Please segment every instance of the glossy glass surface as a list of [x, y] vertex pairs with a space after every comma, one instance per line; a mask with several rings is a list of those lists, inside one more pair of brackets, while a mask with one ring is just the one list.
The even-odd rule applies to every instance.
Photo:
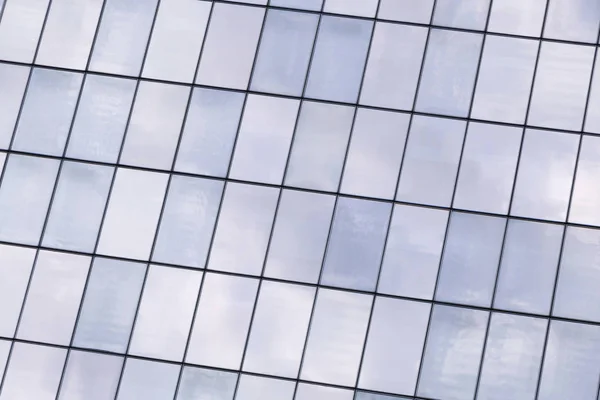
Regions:
[[25, 67], [8, 64], [0, 64], [0, 85], [3, 89], [0, 93], [0, 148], [4, 149], [8, 149], [17, 119], [29, 73], [29, 68]]
[[491, 0], [476, 0], [463, 2], [452, 0], [437, 0], [432, 23], [436, 25], [477, 30], [483, 30], [485, 29]]
[[569, 222], [600, 226], [600, 211], [597, 206], [600, 200], [600, 191], [595, 183], [600, 177], [600, 138], [592, 136], [583, 136], [581, 139], [581, 147], [577, 164], [576, 177], [570, 207]]
[[492, 4], [489, 23], [488, 30], [494, 32], [498, 32], [511, 34], [540, 37], [547, 1], [545, 0], [495, 0]]
[[323, 11], [327, 12], [359, 16], [370, 17], [375, 17], [376, 12], [378, 5], [378, 0], [325, 0]]
[[267, 378], [248, 375], [242, 375], [240, 378], [235, 398], [237, 400], [292, 400], [294, 392], [295, 383], [291, 381]]
[[354, 400], [354, 392], [350, 390], [341, 389], [318, 385], [313, 385], [299, 382], [294, 400]]
[[323, 0], [270, 0], [270, 5], [274, 6], [285, 7], [317, 11], [321, 10]]
[[122, 378], [118, 393], [117, 400], [136, 400], [142, 398], [148, 400], [161, 400], [167, 398], [173, 398], [179, 375], [179, 371], [181, 367], [173, 364], [156, 362], [132, 358], [128, 358], [125, 364]]
[[4, 60], [29, 63], [33, 61], [35, 52], [40, 36], [45, 17], [49, 4], [49, 0], [31, 0], [15, 1], [11, 0], [5, 4], [2, 16], [2, 22], [0, 25], [0, 58]]
[[591, 84], [584, 127], [584, 131], [600, 134], [600, 113], [594, 111], [600, 109], [600, 63], [596, 63], [593, 73], [593, 78]]
[[393, 20], [428, 24], [430, 22], [433, 10], [434, 0], [424, 0], [416, 2], [412, 0], [380, 0], [378, 18]]
[[176, 400], [233, 400], [236, 384], [238, 378], [236, 374], [229, 372], [189, 367], [185, 367], [181, 379], [181, 384], [177, 395]]
[[600, 24], [600, 4], [593, 0], [551, 0], [548, 5], [547, 18], [543, 37], [550, 38], [593, 43], [597, 43], [598, 31]]
[[58, 399], [63, 400], [74, 400], [83, 399], [98, 400], [114, 398], [117, 388], [123, 363], [123, 358], [115, 356], [79, 351], [71, 351], [69, 354], [65, 371]]

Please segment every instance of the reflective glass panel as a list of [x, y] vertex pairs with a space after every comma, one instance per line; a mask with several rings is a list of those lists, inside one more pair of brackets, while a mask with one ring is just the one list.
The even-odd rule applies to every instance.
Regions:
[[323, 0], [271, 0], [269, 4], [272, 6], [285, 7], [301, 9], [316, 11], [320, 11], [322, 6]]
[[133, 358], [129, 358], [126, 362], [118, 394], [117, 400], [154, 400], [173, 399], [179, 375], [180, 366], [169, 363], [161, 363]]
[[445, 0], [437, 0], [433, 18], [433, 24], [437, 25], [477, 30], [485, 30], [487, 18], [490, 4], [490, 0], [473, 0], [467, 1]]
[[577, 164], [576, 178], [570, 206], [569, 222], [600, 226], [600, 211], [597, 206], [600, 202], [600, 189], [597, 184], [600, 179], [600, 137], [588, 136], [582, 136], [582, 140], [580, 152]]
[[[0, 376], [4, 376], [5, 369], [9, 352], [11, 348], [12, 344], [12, 342], [8, 340], [0, 340]], [[0, 9], [1, 7], [1, 2], [0, 4]]]
[[381, 0], [377, 17], [383, 19], [429, 24], [432, 15], [434, 0], [421, 0], [417, 1], [413, 0]]
[[29, 74], [29, 68], [21, 66], [8, 64], [0, 64], [0, 87], [2, 87], [2, 91], [0, 91], [0, 148], [4, 149], [8, 149], [14, 130]]
[[600, 21], [600, 3], [594, 0], [549, 0], [546, 22], [544, 30], [544, 37], [556, 39], [596, 43], [598, 38], [598, 32]]
[[585, 131], [600, 134], [600, 113], [596, 111], [600, 109], [600, 62], [596, 62], [591, 85], [587, 108], [587, 111], [585, 123]]
[[117, 387], [120, 377], [123, 361], [122, 357], [72, 350], [69, 354], [64, 377], [62, 381], [60, 393], [57, 400], [78, 400], [82, 399], [96, 400], [113, 399], [116, 393]]
[[181, 381], [176, 400], [233, 400], [233, 397], [238, 378], [237, 374], [229, 372], [205, 369], [199, 368], [185, 367], [182, 374]]
[[325, 0], [325, 3], [323, 11], [328, 12], [342, 14], [370, 17], [374, 17], [378, 6], [378, 0]]
[[547, 0], [494, 0], [492, 6], [488, 28], [489, 31], [520, 35], [540, 37], [540, 36]]
[[10, 0], [5, 5], [0, 26], [0, 58], [4, 60], [31, 63], [33, 59], [50, 0]]
[[303, 383], [299, 383], [294, 400], [354, 400], [354, 392], [350, 390], [342, 389], [319, 385], [315, 385]]
[[241, 375], [236, 394], [235, 400], [292, 400], [294, 394], [295, 382], [287, 380], [282, 380], [256, 376]]

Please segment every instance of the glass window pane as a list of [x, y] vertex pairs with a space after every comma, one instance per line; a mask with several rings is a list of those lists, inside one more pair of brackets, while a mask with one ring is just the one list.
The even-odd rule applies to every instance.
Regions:
[[540, 36], [547, 0], [494, 0], [492, 6], [488, 28], [489, 31], [519, 35], [540, 37]]
[[240, 380], [235, 399], [238, 400], [292, 400], [295, 388], [295, 382], [291, 381], [268, 378], [258, 376], [242, 375]]
[[298, 96], [302, 94], [319, 18], [316, 14], [290, 12], [275, 10], [269, 10], [263, 31], [255, 67], [252, 78], [251, 89], [256, 91], [267, 92]]
[[472, 111], [472, 117], [482, 119], [520, 124], [524, 124], [530, 93], [538, 47], [538, 41], [489, 35], [486, 39], [477, 84]]
[[271, 0], [269, 4], [272, 6], [293, 8], [310, 10], [315, 11], [320, 11], [322, 6], [323, 0]]
[[437, 25], [476, 30], [485, 30], [490, 2], [490, 0], [475, 0], [467, 1], [445, 0], [437, 0], [432, 24]]
[[[239, 369], [257, 292], [258, 280], [218, 274], [207, 273], [205, 277], [187, 354], [185, 362], [224, 368]], [[188, 399], [196, 400], [195, 396]]]
[[13, 133], [18, 114], [20, 109], [26, 85], [29, 75], [29, 67], [7, 64], [0, 64], [0, 87], [2, 87], [2, 91], [0, 91], [0, 148], [4, 149], [8, 149]]
[[355, 400], [412, 400], [412, 398], [405, 397], [391, 396], [378, 394], [359, 391], [357, 391], [356, 394]]
[[326, 253], [324, 265], [320, 283], [324, 285], [371, 291], [375, 291], [391, 209], [391, 204], [387, 203], [340, 197], [337, 203]]
[[42, 346], [16, 342], [13, 346], [13, 351], [7, 369], [0, 396], [1, 400], [27, 399], [46, 400], [55, 400], [67, 351], [61, 348]]
[[228, 172], [230, 160], [244, 102], [244, 94], [242, 93], [201, 88], [194, 88], [185, 123], [175, 165], [175, 170], [184, 172], [221, 177], [225, 177]]
[[300, 191], [283, 190], [278, 210], [271, 241], [268, 252], [268, 257], [265, 268], [265, 276], [288, 280], [313, 283], [317, 283], [319, 276], [332, 217], [335, 197], [332, 196]]
[[135, 80], [87, 74], [72, 129], [66, 154], [69, 157], [102, 162], [116, 163], [122, 143], [123, 137], [131, 106], [136, 85]]
[[547, 326], [547, 320], [500, 313], [493, 313], [491, 320], [477, 397], [478, 399], [495, 400], [504, 400], [508, 398], [516, 400], [529, 400], [535, 398], [539, 372]]
[[203, 268], [207, 257], [223, 189], [223, 183], [216, 180], [201, 179], [174, 175], [172, 177], [152, 258], [153, 261]]
[[422, 76], [415, 108], [418, 111], [464, 117], [468, 116], [479, 58], [482, 44], [482, 35], [457, 31], [432, 29], [429, 37], [428, 48], [423, 67]]
[[327, 16], [322, 16], [307, 84], [305, 96], [313, 98], [352, 103], [356, 102], [361, 82], [373, 25], [373, 21]]
[[147, 45], [152, 24], [156, 12], [157, 0], [106, 0], [99, 29], [97, 35], [91, 60], [90, 69], [95, 71], [134, 76], [139, 75]]
[[518, 173], [515, 186], [511, 211], [511, 215], [515, 215], [549, 220], [564, 221], [566, 217], [579, 140], [580, 136], [549, 131], [544, 131], [527, 129], [525, 133]]
[[433, 309], [417, 394], [424, 397], [437, 398], [452, 400], [473, 399], [480, 363], [483, 344], [487, 325], [488, 313], [483, 311], [446, 306], [436, 305]]
[[299, 100], [266, 96], [248, 95], [231, 165], [230, 178], [275, 184], [280, 184], [283, 178], [299, 106]]
[[475, 123], [470, 123], [467, 131], [458, 180], [453, 206], [459, 208], [493, 213], [504, 214], [508, 212], [511, 198], [516, 166], [520, 148], [522, 133], [522, 128], [498, 125]]
[[600, 373], [600, 361], [597, 356], [600, 351], [600, 327], [596, 326], [558, 321], [552, 321], [546, 347], [546, 354], [544, 362], [538, 400], [561, 400], [567, 398], [592, 400], [596, 398], [598, 389], [598, 377]]
[[48, 69], [35, 68], [32, 74], [17, 127], [12, 149], [29, 152], [59, 156], [63, 155], [65, 144], [67, 139], [82, 81], [82, 74]]
[[49, 0], [10, 0], [5, 5], [0, 26], [0, 58], [4, 60], [28, 63], [32, 62], [41, 32], [42, 27], [49, 4]]
[[159, 215], [164, 198], [167, 180], [167, 175], [143, 171], [120, 168], [116, 171], [116, 176], [99, 240], [98, 252], [104, 254], [139, 259], [148, 259], [157, 226]]
[[285, 185], [290, 186], [330, 191], [337, 191], [342, 170], [355, 110], [351, 107], [331, 104], [303, 101], [298, 118], [297, 126], [285, 179]]
[[256, 275], [260, 275], [263, 268], [265, 255], [273, 222], [275, 210], [278, 199], [278, 189], [260, 186], [228, 183], [226, 188], [209, 260], [208, 267], [210, 269]]
[[14, 335], [29, 279], [36, 252], [36, 250], [28, 248], [4, 245], [0, 245], [0, 304], [3, 304], [0, 308], [0, 336], [10, 338]]
[[325, 0], [325, 3], [323, 11], [326, 12], [368, 17], [375, 17], [376, 12], [378, 5], [378, 0]]
[[426, 299], [432, 299], [436, 281], [448, 218], [448, 212], [444, 210], [409, 206], [396, 204], [394, 208], [379, 281], [378, 292], [388, 294]]
[[86, 68], [98, 21], [104, 0], [53, 0], [51, 4], [37, 56], [35, 63], [82, 70]]
[[598, 206], [600, 198], [600, 188], [596, 185], [600, 178], [600, 138], [591, 136], [583, 136], [577, 167], [576, 177], [574, 189], [570, 206], [569, 221], [570, 222], [592, 225], [600, 225], [600, 210], [598, 210]]
[[180, 366], [175, 364], [154, 362], [150, 361], [132, 358], [128, 358], [125, 365], [123, 375], [119, 389], [117, 400], [156, 400], [173, 399], [177, 383], [179, 376]]
[[341, 188], [341, 192], [364, 196], [389, 199], [393, 199], [398, 177], [406, 139], [406, 134], [410, 118], [408, 114], [394, 113], [376, 110], [359, 108], [357, 114], [349, 147]]
[[600, 134], [600, 113], [595, 110], [600, 110], [600, 62], [596, 62], [593, 74], [588, 103], [585, 125], [585, 131]]
[[539, 314], [548, 315], [550, 310], [550, 302], [554, 288], [554, 284], [563, 234], [563, 227], [559, 225], [538, 223], [511, 219], [508, 223], [494, 303], [495, 308]]
[[213, 7], [210, 24], [201, 57], [196, 83], [213, 86], [225, 87], [246, 90], [248, 84], [265, 12], [265, 8], [233, 5], [217, 3]]
[[264, 281], [262, 284], [254, 317], [243, 367], [244, 371], [293, 378], [297, 377], [315, 295], [315, 288], [311, 287]]
[[354, 400], [354, 392], [351, 390], [342, 389], [319, 385], [308, 384], [299, 382], [294, 400]]
[[100, 258], [96, 258], [93, 263], [73, 343], [74, 346], [124, 353], [126, 349], [135, 315], [146, 269], [146, 264]]
[[406, 110], [411, 110], [413, 105], [427, 34], [427, 28], [405, 25], [377, 22], [375, 28], [360, 99], [361, 104]]
[[49, 247], [87, 252], [92, 252], [96, 243], [99, 229], [106, 203], [115, 168], [97, 165], [71, 162], [65, 161], [63, 164], [43, 240], [43, 245]]
[[237, 374], [229, 372], [199, 368], [185, 367], [182, 374], [181, 381], [176, 400], [233, 400], [233, 396], [238, 378]]
[[594, 48], [587, 46], [579, 46], [543, 41], [527, 123], [531, 125], [573, 130], [579, 131], [582, 127], [583, 118], [590, 81], [592, 62], [594, 55]]
[[300, 377], [300, 379], [349, 386], [354, 386], [356, 380], [367, 328], [368, 321], [373, 300], [372, 296], [340, 291], [324, 289], [319, 289], [309, 335]]
[[182, 85], [168, 85], [146, 81], [142, 81], [139, 86], [119, 163], [158, 169], [169, 170], [171, 167], [189, 96], [189, 88]]
[[600, 19], [600, 3], [594, 0], [550, 0], [548, 5], [547, 18], [544, 31], [544, 37], [565, 40], [577, 41], [595, 43], [597, 42]]
[[32, 279], [28, 291], [17, 333], [17, 338], [35, 341], [63, 345], [69, 345], [73, 332], [91, 260], [89, 257], [56, 252], [40, 251], [36, 263]]
[[417, 1], [411, 0], [380, 0], [379, 11], [377, 17], [383, 19], [429, 24], [431, 19], [434, 4], [434, 0], [421, 0]]
[[436, 293], [435, 300], [486, 307], [490, 306], [493, 293], [506, 222], [504, 218], [491, 217], [468, 213], [453, 212], [451, 215]]
[[418, 374], [431, 306], [429, 304], [382, 297], [378, 297], [375, 303], [358, 386], [362, 388], [393, 393], [414, 393]]
[[98, 400], [113, 399], [116, 393], [117, 387], [120, 377], [123, 362], [123, 358], [109, 355], [78, 351], [73, 350], [69, 354], [64, 376], [58, 400], [77, 400], [81, 399]]
[[8, 157], [0, 190], [0, 240], [34, 245], [38, 244], [58, 170], [59, 161], [43, 158], [16, 155], [12, 154]]
[[[9, 352], [12, 345], [12, 342], [8, 340], [0, 340], [0, 376], [4, 376], [5, 369]], [[0, 9], [1, 7], [1, 2], [0, 4]]]
[[192, 0], [169, 0], [171, 1], [161, 1], [152, 34], [142, 76], [151, 78], [192, 83], [198, 62], [212, 3], [208, 2]]
[[450, 206], [454, 190], [460, 155], [462, 148], [466, 125], [465, 121], [454, 120], [420, 116], [414, 116], [412, 122], [404, 158], [396, 199], [408, 202], [444, 206]]

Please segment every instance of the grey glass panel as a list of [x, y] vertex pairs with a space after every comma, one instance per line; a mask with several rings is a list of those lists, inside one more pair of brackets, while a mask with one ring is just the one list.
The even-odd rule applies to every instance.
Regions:
[[56, 178], [59, 162], [55, 160], [17, 155], [12, 154], [8, 158], [5, 168], [3, 180], [0, 189], [0, 240], [34, 245], [38, 244]]
[[487, 307], [491, 304], [503, 238], [506, 220], [502, 218], [491, 217], [468, 213], [453, 212], [451, 215], [436, 293], [436, 300]]
[[135, 315], [146, 269], [145, 264], [99, 258], [95, 258], [89, 279], [73, 344], [75, 346], [124, 353], [126, 349]]
[[145, 51], [148, 44], [150, 31], [157, 5], [157, 0], [107, 0], [104, 9], [91, 60], [90, 69], [96, 71], [135, 76], [139, 75], [141, 69]]
[[257, 291], [258, 281], [253, 279], [207, 273], [205, 277], [198, 307], [192, 331], [186, 362], [224, 368], [239, 369]]
[[477, 397], [480, 400], [504, 400], [508, 398], [516, 400], [529, 400], [535, 398], [537, 384], [546, 331], [547, 325], [547, 320], [507, 314], [494, 313], [491, 320]]
[[445, 0], [437, 0], [432, 24], [437, 25], [468, 29], [481, 30], [485, 29], [490, 4], [490, 0], [475, 0], [467, 1]]
[[265, 255], [273, 221], [278, 195], [278, 189], [266, 187], [233, 183], [228, 183], [226, 188], [209, 260], [208, 267], [210, 269], [256, 275], [260, 275], [263, 267]]
[[36, 58], [35, 63], [82, 70], [86, 68], [94, 36], [104, 0], [53, 0], [48, 14], [41, 41], [39, 51]]
[[380, 0], [379, 12], [377, 16], [378, 18], [410, 22], [429, 24], [432, 15], [434, 0], [422, 0], [418, 1], [410, 0]]
[[202, 272], [169, 267], [151, 266], [146, 281], [136, 321], [129, 352], [138, 355], [174, 361], [182, 361], [196, 301], [202, 277]]
[[113, 399], [115, 396], [123, 362], [123, 358], [114, 356], [72, 350], [69, 355], [61, 388], [58, 400], [77, 400], [81, 399], [98, 400]]
[[594, 0], [549, 0], [546, 23], [544, 30], [544, 37], [565, 40], [588, 42], [593, 43], [597, 42], [600, 19], [600, 3]]
[[583, 117], [590, 80], [592, 62], [594, 55], [594, 48], [586, 46], [579, 46], [543, 41], [537, 71], [527, 124], [555, 128], [575, 130], [579, 131], [582, 127]]
[[355, 400], [412, 400], [412, 398], [405, 397], [391, 396], [377, 394], [357, 391], [356, 394]]
[[2, 91], [0, 91], [0, 148], [5, 149], [9, 147], [10, 142], [14, 129], [29, 74], [29, 68], [21, 66], [8, 64], [0, 64], [0, 87], [2, 87]]
[[302, 282], [317, 283], [320, 272], [327, 239], [332, 218], [335, 197], [307, 192], [284, 190], [281, 197], [267, 258], [264, 274], [269, 277]]
[[36, 68], [33, 72], [17, 127], [12, 149], [49, 155], [62, 156], [69, 131], [82, 80], [82, 74], [53, 70]]
[[488, 30], [490, 31], [529, 36], [540, 36], [547, 0], [494, 0], [492, 6]]
[[136, 400], [140, 399], [149, 400], [154, 400], [173, 399], [179, 375], [180, 366], [175, 364], [154, 362], [132, 358], [127, 359], [121, 383], [119, 389], [117, 400]]
[[574, 398], [584, 400], [592, 400], [596, 398], [598, 389], [598, 377], [600, 373], [600, 361], [597, 356], [600, 351], [600, 327], [596, 326], [558, 321], [552, 321], [549, 334], [538, 400], [561, 400], [567, 398]]
[[563, 227], [559, 225], [547, 224], [516, 220], [510, 220], [508, 224], [494, 303], [495, 308], [547, 315], [550, 310], [550, 303], [556, 276], [556, 271], [563, 233]]
[[319, 385], [313, 385], [299, 382], [294, 400], [354, 400], [354, 392], [351, 390], [341, 389]]
[[325, 289], [319, 289], [309, 335], [300, 377], [301, 379], [348, 386], [353, 386], [356, 380], [372, 302], [372, 296]]
[[433, 309], [417, 394], [424, 397], [437, 398], [452, 400], [462, 400], [473, 399], [488, 318], [488, 312], [463, 308], [436, 305]]
[[134, 80], [124, 79], [88, 74], [86, 77], [74, 122], [66, 154], [69, 157], [102, 162], [116, 163], [120, 149], [136, 85]]
[[172, 0], [161, 2], [156, 19], [142, 76], [151, 78], [192, 83], [198, 62], [212, 3], [208, 2], [191, 0]]
[[489, 35], [486, 39], [479, 73], [472, 112], [474, 118], [521, 124], [524, 124], [529, 97], [539, 41], [520, 39]]
[[270, 3], [271, 6], [287, 7], [292, 8], [303, 9], [315, 11], [320, 11], [322, 6], [323, 0], [271, 0]]
[[414, 393], [418, 374], [431, 306], [429, 304], [382, 297], [378, 297], [375, 303], [358, 386], [362, 388], [393, 393]]
[[178, 139], [180, 133], [189, 95], [189, 88], [181, 85], [168, 85], [152, 82], [142, 81], [139, 85], [136, 99], [128, 128], [120, 162], [126, 164], [166, 170], [171, 168]]
[[322, 16], [309, 75], [306, 90], [306, 97], [346, 102], [356, 102], [362, 77], [373, 25], [373, 21], [327, 16]]
[[381, 261], [391, 208], [391, 204], [387, 203], [340, 197], [337, 203], [320, 283], [324, 285], [371, 291], [375, 290]]
[[598, 287], [600, 280], [600, 260], [597, 259], [597, 255], [600, 250], [600, 231], [589, 229], [570, 227], [566, 231], [565, 241], [559, 269], [559, 275], [553, 311], [553, 315], [585, 320], [600, 321], [600, 294]]
[[213, 7], [211, 19], [201, 57], [196, 83], [201, 84], [239, 89], [247, 89], [262, 24], [265, 12], [265, 8], [241, 6], [217, 3]]
[[596, 185], [600, 177], [600, 138], [592, 136], [583, 136], [577, 167], [575, 184], [570, 207], [569, 222], [572, 222], [591, 225], [600, 225], [600, 211], [597, 206], [600, 200], [600, 188]]
[[523, 129], [515, 127], [476, 123], [470, 123], [467, 132], [453, 206], [459, 208], [501, 214], [506, 214], [509, 208]]
[[270, 10], [267, 14], [265, 25], [263, 31], [255, 68], [253, 73], [251, 86], [252, 90], [298, 96], [302, 94], [317, 27], [318, 23], [318, 15], [314, 14]]
[[378, 5], [378, 0], [325, 0], [325, 3], [323, 11], [327, 12], [360, 16], [369, 17], [375, 17]]
[[227, 176], [232, 150], [240, 119], [245, 94], [229, 91], [224, 91], [200, 88], [194, 88], [175, 165], [176, 170], [185, 172], [222, 177]]
[[31, 63], [33, 59], [38, 42], [48, 6], [50, 0], [9, 0], [5, 6], [2, 17], [2, 22], [0, 25], [0, 58], [4, 60]]
[[551, 220], [564, 221], [566, 217], [579, 140], [580, 136], [549, 131], [532, 130], [526, 129], [514, 194], [511, 215], [523, 216]]
[[99, 240], [98, 252], [104, 254], [139, 259], [148, 259], [165, 193], [167, 175], [143, 171], [119, 168], [116, 176]]
[[181, 384], [177, 395], [176, 400], [233, 400], [237, 379], [237, 374], [229, 372], [189, 367], [185, 367], [181, 379]]
[[35, 341], [63, 345], [69, 345], [74, 328], [84, 287], [91, 261], [90, 257], [45, 251], [40, 251], [37, 259], [33, 276], [28, 291], [17, 333], [17, 338]]
[[[9, 352], [12, 344], [12, 342], [8, 340], [0, 340], [0, 376], [4, 376], [5, 369]], [[0, 9], [2, 5], [0, 2]]]
[[350, 107], [330, 104], [304, 101], [301, 107], [285, 180], [285, 185], [322, 190], [333, 191], [337, 190], [342, 170], [354, 113], [354, 109]]
[[171, 181], [152, 259], [153, 261], [203, 268], [205, 264], [214, 228], [224, 183], [219, 181], [179, 176], [174, 175]]
[[398, 177], [406, 139], [406, 135], [410, 118], [408, 114], [394, 113], [376, 110], [359, 108], [357, 114], [349, 147], [341, 189], [345, 193], [380, 198], [393, 199]]
[[28, 248], [4, 245], [0, 245], [0, 304], [3, 304], [0, 308], [0, 336], [7, 337], [13, 337], [17, 324], [34, 259], [36, 250]]
[[1, 400], [26, 400], [30, 399], [43, 400], [54, 400], [56, 395], [66, 355], [65, 349], [16, 342], [13, 347], [13, 351], [7, 369], [0, 396]]
[[43, 245], [49, 247], [87, 252], [92, 252], [96, 243], [99, 229], [114, 171], [113, 167], [71, 162], [64, 162], [53, 201], [47, 226], [44, 234]]
[[295, 388], [295, 382], [287, 380], [283, 380], [247, 375], [242, 375], [239, 384], [235, 398], [235, 400], [292, 400]]
[[315, 288], [311, 287], [264, 281], [261, 288], [251, 330], [243, 367], [244, 371], [254, 372], [271, 375], [293, 378], [297, 377], [315, 295]]
[[411, 110], [413, 105], [419, 75], [427, 33], [427, 28], [404, 25], [377, 22], [375, 28], [360, 99], [360, 104], [407, 110]]
[[276, 184], [280, 184], [283, 178], [299, 106], [299, 100], [265, 96], [249, 95], [246, 104], [233, 157], [230, 174], [230, 178]]
[[424, 63], [415, 109], [419, 111], [464, 117], [468, 116], [482, 42], [482, 35], [456, 31], [432, 29], [430, 33], [427, 52]]
[[596, 62], [593, 75], [588, 102], [588, 105], [585, 123], [585, 131], [600, 134], [600, 113], [596, 111], [600, 109], [600, 62]]
[[403, 201], [442, 206], [450, 206], [453, 194], [466, 125], [464, 121], [418, 116], [414, 116], [411, 127], [408, 140], [396, 198]]
[[432, 299], [436, 281], [448, 217], [448, 211], [402, 205], [396, 204], [394, 208], [379, 281], [378, 292], [382, 293], [426, 299]]

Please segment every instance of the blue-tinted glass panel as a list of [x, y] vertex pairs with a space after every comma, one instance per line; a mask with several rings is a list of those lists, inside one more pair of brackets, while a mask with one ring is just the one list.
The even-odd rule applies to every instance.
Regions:
[[493, 32], [497, 32], [520, 35], [539, 37], [540, 35], [547, 3], [547, 0], [494, 0], [492, 6], [488, 30]]
[[594, 0], [550, 0], [548, 6], [547, 17], [544, 32], [544, 37], [547, 38], [593, 43], [597, 43], [599, 24], [600, 26], [600, 3]]
[[155, 362], [133, 358], [129, 358], [126, 362], [118, 394], [117, 400], [136, 400], [140, 399], [149, 400], [154, 400], [173, 399], [175, 390], [179, 376], [179, 372], [181, 367], [175, 364]]
[[433, 24], [437, 25], [476, 30], [485, 30], [487, 18], [490, 4], [490, 0], [475, 0], [467, 1], [445, 0], [437, 0], [434, 13]]

